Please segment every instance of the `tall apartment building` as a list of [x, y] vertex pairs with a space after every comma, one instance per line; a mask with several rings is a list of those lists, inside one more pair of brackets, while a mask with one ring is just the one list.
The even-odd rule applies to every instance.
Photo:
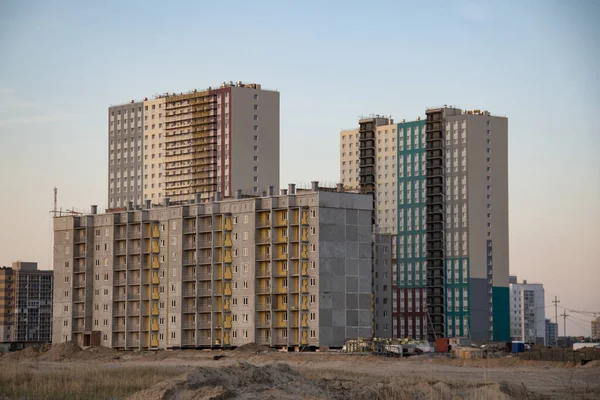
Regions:
[[[397, 237], [392, 264], [397, 289], [394, 294], [393, 315], [394, 336], [434, 339], [438, 337], [468, 336], [475, 340], [508, 340], [510, 334], [509, 317], [508, 262], [508, 199], [507, 118], [493, 116], [487, 111], [464, 111], [454, 108], [444, 107], [426, 110], [426, 118], [390, 125], [391, 120], [378, 117], [359, 120], [359, 134], [366, 139], [360, 142], [359, 171], [355, 169], [356, 154], [349, 155], [350, 143], [356, 140], [354, 130], [342, 131], [340, 135], [341, 181], [351, 185], [358, 177], [362, 190], [373, 189], [376, 212], [373, 220], [377, 230], [390, 232]], [[390, 145], [387, 161], [397, 167], [396, 173], [385, 175], [386, 144]], [[385, 130], [396, 133], [394, 140], [385, 137]], [[387, 188], [395, 199], [390, 200], [384, 195]]]
[[279, 347], [308, 346], [341, 347], [346, 339], [372, 336], [373, 323], [371, 230], [372, 205], [370, 196], [320, 188], [314, 181], [311, 190], [297, 190], [293, 184], [276, 196], [273, 187], [259, 197], [244, 197], [239, 190], [234, 198], [204, 203], [201, 194], [187, 204], [151, 207], [149, 200], [143, 209], [135, 209], [130, 202], [127, 210], [97, 215], [94, 206], [90, 215], [60, 217], [54, 218], [54, 262], [55, 268], [54, 343], [74, 340], [85, 345], [98, 336], [103, 346], [125, 349], [157, 349], [187, 347], [229, 347], [252, 342]]
[[52, 314], [53, 271], [37, 270], [37, 263], [17, 261], [12, 263], [12, 268], [2, 267], [0, 271], [0, 342], [18, 342], [22, 343], [35, 342], [51, 342]]
[[514, 283], [510, 282], [510, 332], [511, 340], [522, 341], [531, 344], [546, 344], [545, 293], [544, 289], [542, 284], [533, 283], [529, 283], [525, 280], [521, 283], [516, 283], [516, 277], [514, 277]]
[[[363, 159], [368, 156], [368, 162], [363, 169], [363, 175], [367, 174], [373, 177], [374, 181], [375, 204], [377, 232], [395, 234], [397, 227], [396, 186], [397, 162], [396, 133], [397, 126], [390, 117], [375, 116], [361, 119], [362, 126], [369, 125], [373, 127], [373, 138], [361, 144], [359, 139], [360, 135], [359, 129], [344, 130], [340, 132], [340, 181], [345, 187], [359, 189], [361, 185], [360, 169], [362, 152]], [[366, 175], [363, 179], [363, 185], [366, 181]]]
[[194, 199], [196, 194], [201, 194], [201, 201], [209, 201], [216, 192], [222, 197], [231, 197], [237, 189], [249, 194], [258, 194], [270, 185], [278, 189], [279, 181], [279, 92], [262, 89], [260, 84], [224, 83], [218, 88], [191, 91], [187, 93], [169, 93], [139, 102], [132, 101], [128, 104], [113, 106], [108, 109], [109, 131], [109, 158], [108, 199], [110, 208], [126, 207], [128, 201], [139, 207], [148, 199], [153, 204], [162, 204], [167, 197], [172, 203]]

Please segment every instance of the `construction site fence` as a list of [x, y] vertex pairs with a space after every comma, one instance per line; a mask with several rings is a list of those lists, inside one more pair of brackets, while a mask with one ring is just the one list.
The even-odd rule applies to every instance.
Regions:
[[519, 353], [519, 358], [523, 360], [542, 361], [551, 361], [564, 362], [583, 363], [596, 360], [600, 360], [600, 349], [584, 349], [576, 351], [569, 349], [543, 349], [541, 350], [533, 350]]

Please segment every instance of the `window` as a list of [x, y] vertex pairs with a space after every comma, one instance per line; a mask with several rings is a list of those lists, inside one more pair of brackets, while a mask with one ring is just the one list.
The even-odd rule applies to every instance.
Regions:
[[315, 312], [311, 312], [310, 315], [310, 319], [311, 321], [315, 321], [316, 319], [316, 314]]
[[310, 330], [310, 338], [316, 338], [316, 331], [314, 330]]
[[243, 305], [248, 305], [249, 303], [248, 297], [244, 296], [243, 299]]
[[315, 252], [316, 250], [316, 244], [312, 243], [314, 244], [310, 244], [310, 250], [311, 252]]
[[310, 302], [311, 304], [315, 304], [316, 302], [316, 295], [312, 294], [310, 296]]
[[315, 235], [316, 233], [316, 227], [312, 226], [311, 228], [310, 226], [310, 233], [311, 235]]
[[311, 269], [315, 269], [316, 267], [316, 261], [312, 260], [310, 262], [310, 267]]
[[316, 286], [316, 278], [312, 277], [314, 278], [310, 278], [310, 286]]
[[310, 217], [312, 218], [316, 218], [316, 210], [312, 209], [314, 210], [310, 210]]

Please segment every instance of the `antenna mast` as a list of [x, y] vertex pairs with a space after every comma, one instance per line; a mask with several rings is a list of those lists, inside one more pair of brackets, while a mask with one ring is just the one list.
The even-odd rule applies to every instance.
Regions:
[[54, 190], [54, 203], [53, 212], [53, 216], [56, 217], [57, 211], [57, 191], [58, 191], [57, 187], [54, 187], [53, 192]]

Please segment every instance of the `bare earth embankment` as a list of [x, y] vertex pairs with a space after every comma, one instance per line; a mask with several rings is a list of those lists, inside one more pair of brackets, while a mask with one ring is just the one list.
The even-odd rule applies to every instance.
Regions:
[[71, 344], [55, 346], [43, 354], [29, 349], [0, 356], [0, 399], [128, 399], [137, 400], [170, 399], [370, 399], [600, 399], [600, 365], [577, 366], [561, 363], [523, 361], [513, 358], [486, 360], [454, 360], [441, 357], [423, 356], [401, 359], [379, 357], [371, 355], [350, 355], [335, 353], [282, 353], [251, 346], [227, 352], [215, 351], [120, 352], [102, 348], [81, 349]]

